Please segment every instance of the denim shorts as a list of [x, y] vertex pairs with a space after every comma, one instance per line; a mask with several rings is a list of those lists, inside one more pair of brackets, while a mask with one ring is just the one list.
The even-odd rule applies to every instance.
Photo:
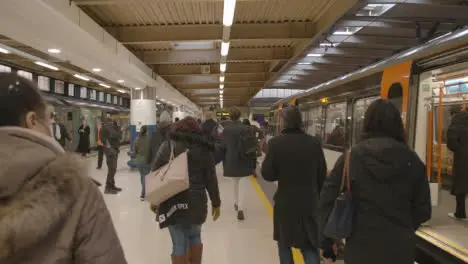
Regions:
[[171, 236], [173, 247], [172, 256], [182, 256], [186, 254], [190, 245], [194, 245], [201, 244], [201, 225], [173, 225], [168, 227]]

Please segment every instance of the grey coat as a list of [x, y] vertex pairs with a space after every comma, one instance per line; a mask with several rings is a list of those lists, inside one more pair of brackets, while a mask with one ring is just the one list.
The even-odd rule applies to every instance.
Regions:
[[242, 124], [240, 121], [232, 121], [230, 122], [225, 122], [222, 124], [224, 128], [222, 136], [222, 147], [224, 151], [223, 167], [224, 169], [224, 176], [229, 177], [245, 177], [253, 175], [256, 161], [251, 158], [247, 158], [242, 155], [240, 146], [241, 144], [241, 135], [244, 133], [251, 133], [253, 138], [252, 131], [250, 127]]

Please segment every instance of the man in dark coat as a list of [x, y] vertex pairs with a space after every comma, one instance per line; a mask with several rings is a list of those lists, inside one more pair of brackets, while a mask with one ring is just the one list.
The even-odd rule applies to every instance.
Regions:
[[204, 137], [209, 141], [214, 142], [218, 139], [217, 136], [217, 130], [218, 124], [214, 119], [213, 114], [212, 112], [209, 112], [205, 113], [205, 120], [202, 124], [201, 127], [203, 131]]
[[453, 162], [453, 170], [452, 168], [453, 175], [452, 188], [451, 192], [456, 198], [456, 208], [455, 213], [450, 213], [449, 216], [459, 220], [467, 220], [465, 202], [468, 191], [468, 112], [461, 112], [459, 106], [455, 106], [451, 108], [452, 121], [447, 133], [447, 147], [454, 153]]
[[275, 195], [274, 216], [274, 238], [278, 243], [280, 263], [293, 263], [291, 246], [301, 250], [306, 263], [319, 263], [318, 250], [319, 246], [318, 205], [320, 192], [327, 174], [327, 169], [324, 154], [319, 140], [305, 133], [302, 128], [301, 112], [294, 105], [283, 110], [282, 115], [284, 122], [284, 129], [280, 135], [271, 139], [269, 143], [269, 149], [263, 162], [261, 172], [266, 181], [278, 181], [278, 188]]
[[107, 194], [116, 194], [122, 190], [115, 185], [115, 177], [117, 166], [118, 156], [120, 152], [120, 142], [122, 135], [121, 130], [117, 123], [117, 119], [107, 118], [104, 123], [101, 129], [100, 134], [101, 140], [104, 146], [104, 153], [106, 157], [106, 161], [108, 168], [108, 175], [107, 173], [105, 192]]
[[151, 165], [155, 162], [156, 156], [161, 145], [167, 138], [168, 133], [172, 123], [172, 119], [168, 112], [165, 111], [160, 114], [159, 122], [156, 128], [151, 135], [150, 140], [148, 153], [147, 158], [148, 158], [147, 163], [147, 164]]
[[248, 177], [254, 174], [255, 165], [253, 159], [256, 154], [256, 140], [250, 127], [243, 125], [240, 120], [241, 113], [237, 108], [233, 108], [230, 110], [231, 122], [223, 122], [222, 144], [224, 151], [223, 167], [224, 169], [224, 176], [232, 178], [234, 183], [234, 207], [238, 212], [238, 220], [244, 220], [244, 197], [247, 186], [249, 184]]
[[56, 120], [56, 124], [59, 126], [61, 138], [60, 138], [59, 142], [62, 147], [65, 148], [67, 140], [71, 142], [71, 139], [66, 127], [65, 126], [62, 121], [61, 118], [57, 117], [54, 119]]

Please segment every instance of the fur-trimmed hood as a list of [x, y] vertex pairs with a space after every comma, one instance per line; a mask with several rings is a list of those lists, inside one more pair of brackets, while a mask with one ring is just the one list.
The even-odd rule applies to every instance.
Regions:
[[171, 140], [178, 141], [182, 142], [188, 146], [194, 146], [192, 145], [200, 146], [211, 151], [215, 151], [215, 145], [211, 142], [204, 138], [201, 134], [185, 132], [173, 132], [168, 135]]
[[6, 259], [14, 258], [25, 250], [39, 244], [62, 225], [64, 220], [70, 216], [69, 212], [75, 203], [86, 182], [83, 178], [87, 176], [85, 167], [76, 156], [66, 154], [59, 144], [51, 138], [29, 129], [14, 127], [1, 127], [0, 132], [0, 264]]

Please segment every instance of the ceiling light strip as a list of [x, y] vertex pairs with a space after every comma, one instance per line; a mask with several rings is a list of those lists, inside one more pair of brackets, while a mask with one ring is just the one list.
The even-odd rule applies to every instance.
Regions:
[[56, 71], [60, 70], [59, 69], [59, 68], [52, 65], [48, 64], [44, 62], [38, 61], [36, 61], [35, 64], [39, 65], [46, 68]]

